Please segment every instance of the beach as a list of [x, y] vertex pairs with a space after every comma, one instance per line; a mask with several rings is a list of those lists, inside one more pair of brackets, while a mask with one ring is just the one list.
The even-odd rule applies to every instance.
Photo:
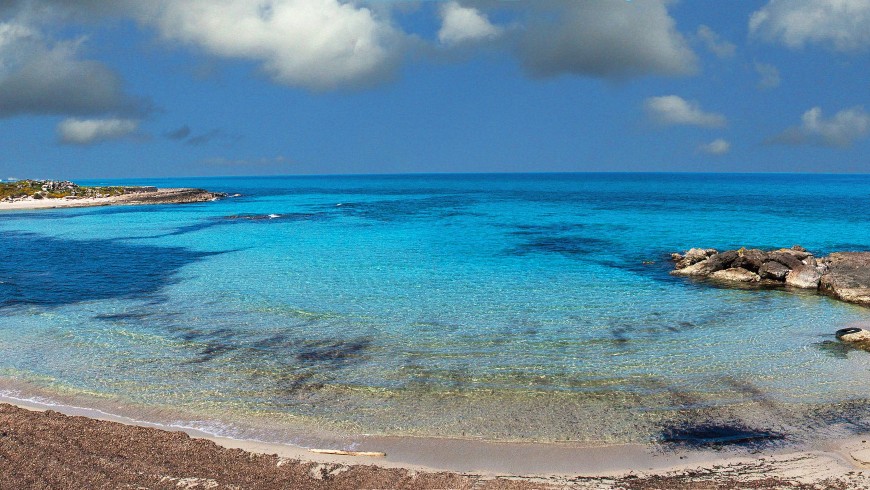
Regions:
[[218, 199], [219, 195], [201, 189], [181, 188], [164, 188], [151, 192], [141, 192], [104, 197], [58, 198], [50, 198], [38, 199], [28, 198], [9, 201], [0, 201], [0, 211], [50, 209], [91, 207], [117, 205], [153, 204], [203, 202]]
[[452, 472], [411, 465], [383, 464], [374, 459], [337, 456], [317, 456], [291, 448], [217, 438], [192, 437], [188, 434], [85, 417], [0, 404], [0, 488], [238, 488], [243, 489], [312, 488], [514, 489], [518, 490], [553, 488], [601, 489], [811, 488], [842, 489], [870, 488], [870, 460], [860, 461], [850, 454], [870, 455], [870, 445], [852, 441], [850, 447], [769, 455], [741, 456], [723, 454], [702, 464], [679, 462], [680, 456], [671, 457], [671, 466], [652, 470], [635, 468], [603, 473], [525, 474], [518, 472]]

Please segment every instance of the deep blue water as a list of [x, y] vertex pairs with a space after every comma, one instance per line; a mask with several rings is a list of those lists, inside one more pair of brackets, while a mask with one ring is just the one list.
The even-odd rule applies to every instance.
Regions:
[[603, 442], [654, 439], [664, 423], [688, 410], [788, 429], [822, 423], [806, 417], [806, 410], [866, 399], [870, 354], [841, 347], [831, 334], [846, 325], [870, 320], [870, 310], [806, 293], [777, 290], [734, 290], [669, 276], [669, 253], [696, 246], [777, 248], [800, 244], [819, 255], [838, 250], [870, 250], [870, 177], [831, 175], [594, 174], [545, 174], [537, 175], [453, 175], [158, 179], [124, 183], [173, 187], [201, 187], [242, 196], [216, 202], [184, 205], [130, 206], [0, 213], [0, 378], [7, 394], [62, 400], [160, 421], [205, 425], [232, 434], [282, 434], [275, 427], [317, 427], [352, 432]]

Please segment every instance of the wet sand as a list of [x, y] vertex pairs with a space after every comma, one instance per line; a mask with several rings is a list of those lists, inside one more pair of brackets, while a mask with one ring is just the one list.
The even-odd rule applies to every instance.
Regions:
[[[713, 488], [870, 488], [870, 464], [857, 461], [870, 446], [865, 440], [845, 441], [836, 447], [780, 454], [737, 455], [713, 452], [703, 464], [685, 455], [672, 454], [660, 462], [674, 465], [647, 471], [648, 461], [625, 461], [622, 449], [596, 453], [603, 459], [631, 465], [628, 469], [609, 471], [530, 475], [521, 471], [523, 464], [516, 464], [517, 471], [477, 472], [439, 471], [405, 461], [404, 467], [388, 455], [388, 459], [319, 455], [297, 448], [226, 439], [193, 437], [183, 432], [171, 432], [160, 429], [0, 404], [0, 489], [45, 488], [228, 488], [261, 489], [284, 488], [399, 488], [520, 489], [543, 488], [702, 489]], [[478, 460], [493, 459], [504, 465], [520, 462], [521, 455], [503, 443], [501, 450], [492, 451], [481, 445], [465, 445], [478, 451]], [[460, 441], [430, 448], [435, 454], [462, 453]], [[574, 461], [583, 461], [590, 453], [580, 451]], [[402, 444], [395, 443], [389, 451], [401, 451]]]
[[125, 194], [111, 197], [70, 199], [66, 198], [46, 199], [24, 199], [13, 201], [0, 201], [0, 211], [11, 210], [28, 210], [43, 209], [89, 207], [116, 205], [176, 203], [203, 202], [218, 199], [221, 195], [200, 189], [182, 188], [159, 189], [155, 192], [142, 192]]

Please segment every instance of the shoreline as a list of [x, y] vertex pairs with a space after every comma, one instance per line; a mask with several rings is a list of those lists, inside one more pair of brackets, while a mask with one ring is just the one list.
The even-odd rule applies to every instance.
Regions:
[[[405, 472], [475, 479], [497, 484], [485, 488], [543, 488], [539, 485], [576, 488], [705, 488], [695, 484], [728, 481], [740, 488], [743, 484], [752, 488], [776, 488], [783, 484], [815, 485], [822, 483], [831, 488], [854, 488], [859, 485], [870, 486], [870, 450], [869, 435], [838, 439], [804, 447], [785, 447], [759, 451], [723, 449], [679, 449], [664, 451], [652, 445], [637, 444], [595, 447], [572, 446], [555, 443], [509, 443], [407, 436], [372, 437], [358, 449], [384, 451], [387, 457], [326, 455], [311, 452], [305, 447], [217, 436], [192, 428], [173, 427], [119, 416], [93, 409], [29, 401], [0, 395], [0, 418], [5, 415], [4, 404], [44, 414], [59, 413], [66, 417], [82, 418], [101, 430], [123, 430], [112, 424], [145, 430], [153, 437], [168, 437], [173, 432], [182, 432], [194, 440], [209, 441], [224, 451], [242, 450], [247, 453], [270, 456], [282, 461], [302, 465], [317, 465], [330, 467], [380, 469], [398, 477]], [[651, 483], [635, 487], [620, 486], [630, 481]], [[666, 486], [653, 486], [658, 480], [667, 480]], [[772, 486], [757, 486], [762, 479]], [[0, 436], [0, 450], [5, 441]]]
[[95, 207], [114, 205], [170, 204], [175, 204], [213, 201], [226, 196], [222, 194], [194, 188], [162, 188], [152, 192], [137, 192], [108, 197], [91, 197], [74, 199], [64, 198], [52, 198], [36, 199], [30, 198], [11, 201], [0, 201], [0, 211], [51, 209]]

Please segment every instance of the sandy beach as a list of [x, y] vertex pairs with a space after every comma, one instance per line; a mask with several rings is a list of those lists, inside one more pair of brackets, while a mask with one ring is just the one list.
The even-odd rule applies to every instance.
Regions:
[[108, 197], [92, 198], [20, 199], [13, 201], [0, 201], [0, 211], [25, 210], [90, 207], [116, 205], [177, 203], [200, 202], [216, 200], [220, 195], [200, 189], [182, 188], [163, 188], [153, 192], [141, 192]]
[[[840, 444], [808, 450], [762, 454], [736, 454], [728, 452], [675, 453], [654, 458], [632, 459], [640, 454], [629, 448], [598, 448], [573, 455], [577, 467], [610, 468], [572, 472], [567, 469], [541, 474], [525, 471], [523, 446], [501, 444], [501, 450], [450, 440], [444, 445], [429, 445], [430, 452], [441, 464], [430, 459], [426, 465], [402, 462], [401, 443], [390, 446], [387, 458], [322, 455], [297, 447], [209, 437], [204, 434], [166, 431], [157, 428], [75, 415], [76, 409], [60, 409], [70, 415], [32, 405], [19, 406], [0, 403], [0, 488], [234, 488], [257, 489], [290, 488], [400, 488], [515, 489], [560, 488], [598, 489], [817, 488], [870, 488], [870, 446], [865, 439], [845, 440]], [[463, 451], [486, 452], [477, 463], [499, 471], [449, 471], [439, 467], [457, 466], [443, 455]], [[543, 450], [542, 459], [560, 457], [558, 451], [549, 455]]]

